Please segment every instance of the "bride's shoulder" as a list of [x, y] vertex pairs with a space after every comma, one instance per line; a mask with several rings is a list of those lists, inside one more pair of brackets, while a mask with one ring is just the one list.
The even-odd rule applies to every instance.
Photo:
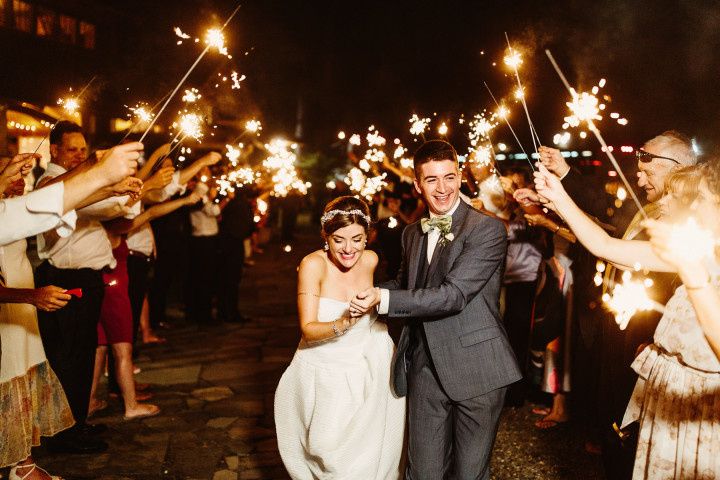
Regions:
[[379, 261], [379, 258], [376, 252], [372, 250], [366, 249], [363, 254], [362, 258], [365, 265], [372, 268], [376, 267]]
[[300, 263], [298, 270], [324, 271], [326, 267], [326, 263], [323, 252], [318, 250], [305, 256]]

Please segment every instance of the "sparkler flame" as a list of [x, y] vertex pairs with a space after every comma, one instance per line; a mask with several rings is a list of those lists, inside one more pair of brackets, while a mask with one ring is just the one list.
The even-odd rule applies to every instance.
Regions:
[[515, 70], [520, 66], [523, 62], [522, 58], [519, 52], [515, 51], [514, 49], [510, 49], [509, 53], [505, 56], [503, 60], [505, 64]]
[[669, 245], [672, 251], [679, 253], [681, 257], [689, 261], [695, 261], [713, 257], [716, 242], [713, 235], [710, 231], [700, 227], [695, 219], [691, 217], [687, 220], [685, 224], [677, 225], [673, 225], [670, 236]]
[[246, 122], [245, 127], [246, 130], [252, 133], [259, 133], [262, 129], [262, 125], [260, 121], [258, 120], [253, 119]]
[[221, 54], [225, 56], [229, 56], [227, 48], [225, 45], [225, 38], [223, 34], [221, 29], [217, 28], [210, 28], [206, 33], [205, 39], [205, 43], [211, 47], [216, 49]]
[[430, 118], [419, 118], [417, 114], [413, 114], [409, 121], [410, 125], [410, 133], [416, 136], [423, 135], [428, 126], [430, 122]]
[[67, 114], [71, 115], [75, 115], [78, 113], [80, 106], [79, 100], [74, 97], [68, 97], [64, 98], [58, 99], [57, 104], [63, 107]]
[[202, 96], [197, 88], [192, 88], [190, 89], [186, 89], [182, 98], [182, 100], [186, 103], [193, 103], [202, 98]]
[[645, 283], [640, 281], [630, 279], [630, 273], [626, 271], [623, 275], [623, 282], [614, 286], [612, 294], [605, 293], [602, 298], [607, 307], [614, 313], [616, 322], [621, 330], [624, 330], [630, 320], [637, 312], [656, 309], [660, 306], [648, 296]]
[[199, 141], [203, 136], [202, 125], [202, 118], [197, 113], [186, 113], [181, 115], [179, 121], [173, 124], [173, 127], [179, 129], [183, 136], [192, 138]]

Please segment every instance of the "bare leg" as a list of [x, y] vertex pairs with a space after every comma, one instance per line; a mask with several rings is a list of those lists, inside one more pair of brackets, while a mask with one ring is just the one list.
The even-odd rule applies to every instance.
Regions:
[[100, 380], [105, 370], [106, 359], [108, 351], [108, 346], [97, 346], [95, 361], [92, 386], [90, 396], [90, 401], [88, 411], [88, 416], [91, 416], [93, 413], [106, 407], [107, 403], [98, 397], [97, 390]]
[[150, 324], [149, 315], [149, 305], [148, 300], [146, 295], [144, 299], [141, 311], [140, 322], [140, 327], [142, 335], [143, 343], [163, 343], [166, 341], [165, 338], [159, 337], [155, 335]]
[[154, 405], [138, 403], [136, 399], [132, 357], [132, 345], [129, 343], [118, 343], [112, 345], [113, 352], [116, 362], [116, 377], [122, 393], [125, 409], [125, 419], [154, 415], [159, 413], [159, 408]]

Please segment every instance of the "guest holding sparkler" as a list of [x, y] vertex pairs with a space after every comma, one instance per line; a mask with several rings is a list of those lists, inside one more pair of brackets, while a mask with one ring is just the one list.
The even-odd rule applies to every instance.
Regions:
[[[695, 276], [686, 275], [687, 284], [678, 288], [666, 306], [663, 316], [655, 332], [654, 343], [644, 349], [631, 365], [639, 376], [632, 398], [625, 414], [622, 427], [639, 420], [639, 435], [633, 474], [634, 479], [659, 478], [716, 478], [720, 476], [720, 445], [715, 437], [720, 424], [720, 411], [715, 403], [720, 396], [720, 363], [709, 343], [693, 310], [689, 295], [695, 290], [720, 288], [720, 269], [713, 266], [703, 282], [694, 284]], [[626, 268], [638, 264], [648, 270], [669, 272], [676, 271], [679, 260], [667, 262], [667, 249], [661, 249], [659, 239], [656, 244], [662, 255], [657, 254], [650, 242], [614, 239], [608, 235], [577, 207], [564, 189], [559, 179], [541, 165], [535, 175], [536, 190], [546, 201], [546, 205], [559, 213], [584, 245], [594, 254]], [[676, 222], [691, 215], [700, 227], [706, 229], [716, 238], [720, 235], [720, 184], [717, 180], [717, 162], [701, 166], [684, 168], [670, 175], [665, 183], [668, 198], [666, 204], [668, 219]], [[683, 234], [688, 228], [675, 227], [677, 234], [673, 250], [685, 251], [679, 258], [703, 259], [696, 235]]]

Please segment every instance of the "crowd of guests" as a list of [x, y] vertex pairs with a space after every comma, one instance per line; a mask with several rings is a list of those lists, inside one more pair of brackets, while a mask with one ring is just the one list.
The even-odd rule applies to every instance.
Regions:
[[[500, 167], [468, 159], [463, 166], [464, 183], [462, 199], [476, 209], [502, 220], [507, 230], [508, 245], [501, 302], [504, 327], [525, 377], [507, 391], [506, 406], [515, 407], [534, 401], [538, 429], [560, 428], [571, 419], [585, 426], [587, 451], [603, 454], [608, 478], [720, 478], [718, 390], [720, 386], [720, 323], [718, 319], [720, 272], [714, 260], [689, 258], [672, 248], [670, 222], [690, 215], [717, 237], [720, 200], [720, 167], [715, 159], [699, 162], [687, 138], [671, 130], [650, 139], [637, 152], [637, 185], [646, 194], [645, 216], [638, 212], [627, 225], [608, 225], [605, 189], [567, 163], [560, 151], [541, 146], [537, 170]], [[48, 450], [67, 453], [97, 453], [109, 448], [98, 436], [107, 427], [87, 420], [108, 405], [98, 386], [105, 372], [109, 373], [108, 392], [121, 398], [126, 421], [159, 414], [146, 385], [135, 382], [133, 356], [139, 344], [163, 341], [154, 330], [165, 321], [167, 291], [178, 276], [178, 258], [189, 258], [187, 316], [196, 323], [247, 321], [238, 309], [238, 287], [253, 244], [257, 221], [257, 193], [249, 189], [222, 191], [211, 179], [221, 174], [220, 155], [212, 152], [178, 169], [167, 157], [169, 146], [162, 146], [144, 159], [142, 144], [131, 142], [90, 153], [81, 128], [69, 122], [61, 122], [50, 132], [50, 164], [31, 186], [25, 182], [39, 155], [25, 154], [0, 161], [0, 409], [7, 420], [0, 424], [0, 467], [12, 466], [11, 478], [50, 478], [31, 458], [31, 449], [45, 436]], [[380, 166], [388, 175], [388, 184], [372, 201], [376, 223], [370, 245], [382, 255], [385, 278], [395, 277], [402, 259], [400, 237], [404, 227], [424, 217], [426, 209], [413, 184], [412, 172], [388, 163]], [[621, 330], [600, 298], [639, 262], [652, 282], [651, 295], [666, 313], [640, 312]], [[33, 270], [28, 256], [26, 239], [34, 237], [40, 264]]]
[[[244, 265], [249, 261], [256, 222], [255, 195], [249, 189], [224, 190], [212, 179], [222, 176], [221, 154], [212, 152], [177, 169], [168, 155], [171, 146], [165, 144], [144, 159], [143, 144], [130, 142], [90, 153], [81, 127], [63, 120], [50, 131], [50, 163], [39, 169], [39, 154], [22, 154], [0, 161], [0, 355], [0, 410], [6, 418], [0, 425], [0, 467], [11, 466], [10, 479], [47, 479], [51, 477], [33, 462], [31, 448], [40, 444], [41, 436], [48, 451], [68, 454], [105, 452], [109, 445], [99, 437], [108, 427], [87, 420], [109, 404], [99, 387], [104, 374], [108, 376], [107, 395], [120, 399], [126, 421], [160, 414], [159, 406], [146, 402], [153, 397], [147, 385], [136, 382], [134, 360], [138, 345], [165, 341], [153, 330], [163, 323], [168, 287], [186, 255], [181, 240], [189, 236], [190, 272], [185, 283], [189, 318], [200, 323], [247, 321], [238, 311], [238, 291]], [[212, 307], [216, 301], [218, 314], [214, 317]], [[30, 258], [40, 261], [34, 270]], [[36, 251], [28, 252], [28, 245], [36, 245]], [[178, 228], [186, 234], [174, 236]]]

